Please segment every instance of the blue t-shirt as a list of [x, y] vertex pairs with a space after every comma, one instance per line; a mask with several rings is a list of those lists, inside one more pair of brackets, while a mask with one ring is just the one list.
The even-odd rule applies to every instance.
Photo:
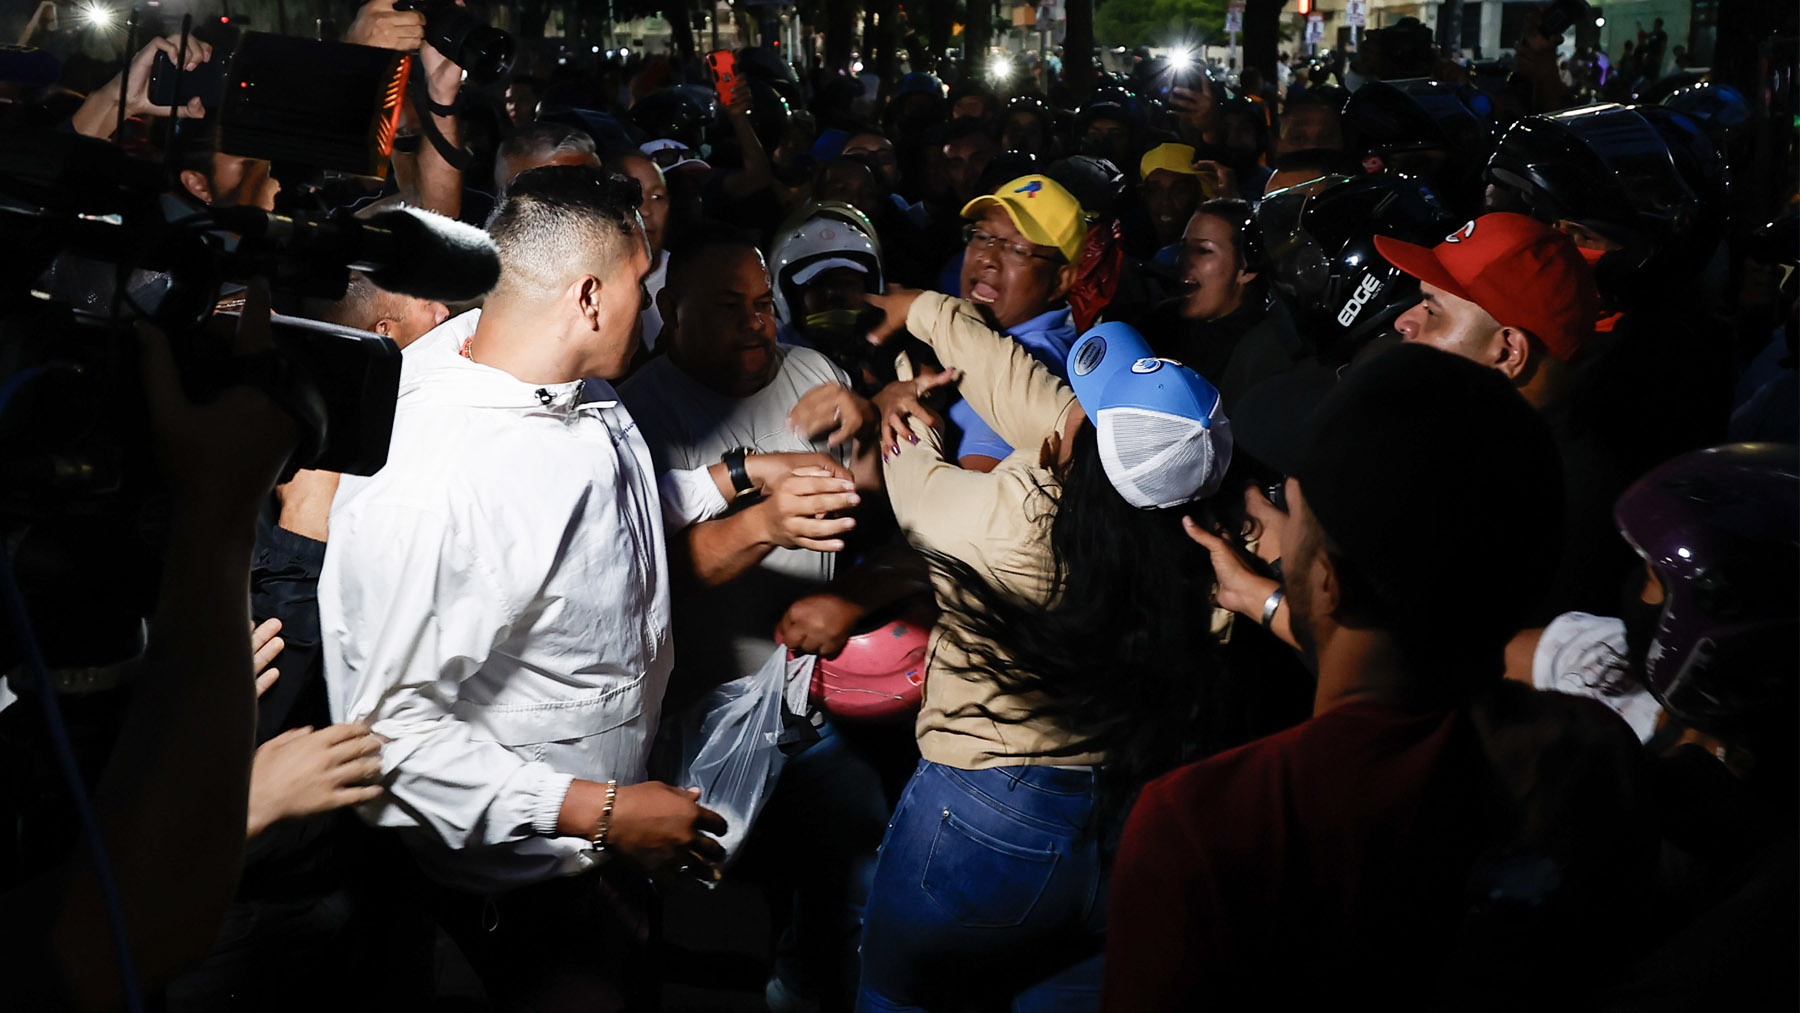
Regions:
[[[1066, 380], [1066, 357], [1077, 336], [1070, 309], [1064, 306], [1029, 319], [1007, 333], [1055, 375]], [[953, 460], [967, 455], [982, 455], [1000, 459], [1007, 457], [1013, 450], [966, 401], [958, 400], [947, 413], [955, 428], [950, 434], [947, 457]]]

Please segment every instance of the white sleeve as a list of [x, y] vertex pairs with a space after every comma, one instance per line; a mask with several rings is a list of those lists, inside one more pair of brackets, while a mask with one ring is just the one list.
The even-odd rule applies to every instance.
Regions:
[[334, 720], [363, 720], [387, 741], [381, 750], [385, 796], [363, 808], [365, 817], [383, 826], [415, 826], [430, 830], [450, 848], [481, 847], [555, 833], [561, 804], [573, 778], [542, 762], [528, 761], [496, 742], [475, 737], [471, 727], [452, 713], [462, 682], [475, 674], [516, 622], [523, 605], [511, 601], [472, 543], [457, 537], [447, 520], [430, 512], [391, 504], [345, 511], [332, 518], [332, 540], [320, 588], [327, 682]]
[[1626, 720], [1641, 741], [1647, 741], [1655, 731], [1662, 709], [1648, 689], [1638, 686], [1610, 692], [1604, 687], [1621, 679], [1629, 656], [1623, 620], [1575, 612], [1558, 615], [1544, 630], [1533, 656], [1533, 685], [1538, 689], [1585, 697], [1601, 702]]
[[711, 476], [709, 466], [694, 469], [665, 471], [658, 477], [658, 489], [664, 521], [665, 531], [672, 534], [693, 524], [712, 519], [726, 512], [728, 505]]

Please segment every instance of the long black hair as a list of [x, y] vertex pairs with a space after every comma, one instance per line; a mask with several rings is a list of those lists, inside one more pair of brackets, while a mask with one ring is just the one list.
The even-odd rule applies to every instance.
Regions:
[[1192, 506], [1143, 511], [1125, 502], [1105, 475], [1092, 422], [1081, 425], [1058, 487], [1040, 490], [1056, 504], [1048, 535], [1053, 563], [1048, 603], [1009, 592], [968, 562], [939, 553], [928, 553], [945, 592], [940, 634], [968, 657], [962, 675], [989, 681], [1023, 708], [1003, 714], [977, 704], [971, 712], [1001, 723], [1048, 720], [1072, 733], [1065, 746], [1025, 756], [1052, 757], [1104, 752], [1099, 786], [1105, 827], [1147, 779], [1240, 741], [1230, 682], [1211, 632], [1213, 573], [1207, 553], [1185, 535], [1180, 519]]

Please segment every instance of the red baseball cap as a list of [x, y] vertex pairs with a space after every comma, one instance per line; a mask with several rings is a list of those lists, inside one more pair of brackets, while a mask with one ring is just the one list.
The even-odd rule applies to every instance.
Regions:
[[1476, 304], [1503, 325], [1523, 329], [1541, 340], [1558, 360], [1571, 360], [1593, 332], [1599, 308], [1599, 296], [1592, 272], [1569, 237], [1529, 217], [1512, 213], [1494, 213], [1475, 218], [1433, 249], [1379, 235], [1375, 237], [1376, 248], [1393, 266], [1435, 287]]

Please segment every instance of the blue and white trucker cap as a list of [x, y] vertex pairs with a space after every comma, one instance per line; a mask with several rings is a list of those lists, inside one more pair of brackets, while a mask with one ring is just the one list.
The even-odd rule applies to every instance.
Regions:
[[1139, 331], [1122, 322], [1107, 322], [1092, 328], [1073, 345], [1067, 359], [1067, 375], [1078, 401], [1096, 426], [1101, 460], [1110, 482], [1127, 502], [1144, 509], [1167, 508], [1204, 498], [1217, 490], [1231, 461], [1233, 443], [1229, 421], [1224, 415], [1217, 389], [1194, 371], [1172, 360], [1156, 357]]

